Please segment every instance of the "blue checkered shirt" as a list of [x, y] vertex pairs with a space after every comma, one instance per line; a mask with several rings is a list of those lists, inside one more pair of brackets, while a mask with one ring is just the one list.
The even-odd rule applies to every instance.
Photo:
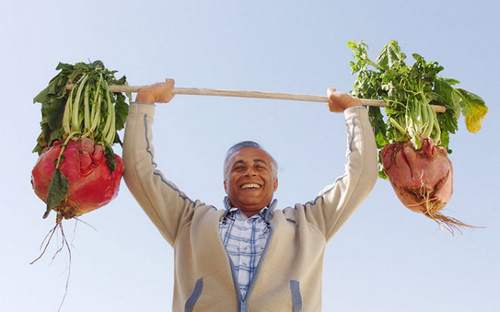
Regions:
[[230, 208], [225, 217], [221, 219], [219, 226], [220, 236], [226, 251], [232, 263], [233, 274], [239, 287], [241, 294], [241, 298], [245, 299], [247, 293], [266, 245], [270, 231], [270, 226], [265, 219], [265, 214], [268, 209], [267, 207], [262, 209], [259, 213], [248, 218], [237, 208]]

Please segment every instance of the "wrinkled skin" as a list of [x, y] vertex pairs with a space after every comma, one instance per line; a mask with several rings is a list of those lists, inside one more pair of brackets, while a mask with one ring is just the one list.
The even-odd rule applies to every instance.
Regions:
[[446, 150], [440, 147], [434, 145], [430, 139], [425, 139], [420, 150], [416, 151], [410, 142], [398, 143], [391, 144], [384, 147], [380, 154], [384, 169], [397, 195], [403, 204], [410, 209], [416, 212], [424, 213], [430, 217], [439, 216], [437, 212], [444, 207], [449, 200], [452, 194], [452, 181], [453, 173], [451, 161], [448, 159]]
[[[70, 140], [63, 154], [64, 158], [60, 165], [60, 169], [62, 173], [68, 180], [68, 191], [64, 203], [55, 209], [66, 219], [84, 214], [102, 206], [108, 203], [116, 197], [123, 172], [123, 164], [121, 158], [115, 154], [116, 169], [111, 173], [107, 165], [103, 147], [100, 145], [94, 145], [93, 141], [89, 139], [81, 139], [77, 140]], [[46, 202], [48, 190], [55, 167], [56, 162], [62, 147], [62, 143], [56, 143], [41, 155], [32, 171], [32, 184], [35, 192], [39, 198]]]

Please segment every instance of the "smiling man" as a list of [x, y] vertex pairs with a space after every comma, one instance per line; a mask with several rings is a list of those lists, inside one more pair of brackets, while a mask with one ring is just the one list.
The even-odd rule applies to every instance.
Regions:
[[257, 143], [250, 141], [246, 141], [237, 144], [230, 148], [228, 151], [224, 165], [224, 188], [233, 207], [238, 207], [241, 212], [247, 216], [251, 216], [256, 214], [270, 203], [278, 186], [277, 171], [277, 164], [271, 156]]
[[347, 130], [347, 161], [344, 173], [309, 202], [278, 210], [273, 195], [278, 186], [277, 163], [258, 143], [251, 141], [240, 142], [229, 149], [224, 162], [225, 209], [217, 209], [197, 200], [192, 200], [162, 175], [156, 167], [152, 142], [152, 125], [155, 108], [154, 103], [168, 103], [173, 97], [174, 81], [169, 79], [166, 83], [155, 84], [142, 88], [136, 98], [136, 103], [131, 105], [126, 127], [124, 148], [125, 180], [131, 192], [167, 241], [172, 245], [175, 251], [175, 267], [173, 311], [233, 311], [268, 312], [293, 311], [313, 312], [321, 310], [321, 274], [326, 243], [366, 197], [373, 187], [377, 178], [376, 147], [366, 108], [361, 106], [358, 100], [347, 94], [328, 90], [329, 108], [331, 112], [343, 112]]

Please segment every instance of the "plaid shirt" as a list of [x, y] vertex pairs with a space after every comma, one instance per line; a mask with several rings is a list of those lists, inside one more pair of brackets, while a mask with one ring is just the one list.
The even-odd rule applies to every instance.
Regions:
[[221, 219], [219, 226], [220, 236], [226, 251], [230, 258], [232, 265], [233, 274], [236, 278], [241, 293], [241, 297], [244, 300], [254, 276], [265, 247], [270, 231], [270, 226], [265, 219], [265, 214], [268, 209], [267, 207], [262, 209], [259, 213], [248, 218], [237, 208], [230, 208], [225, 217]]

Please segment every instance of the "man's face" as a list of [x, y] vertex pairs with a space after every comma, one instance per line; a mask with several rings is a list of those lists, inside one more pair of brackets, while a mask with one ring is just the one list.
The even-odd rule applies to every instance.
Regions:
[[278, 185], [278, 181], [273, 168], [272, 158], [263, 150], [258, 148], [248, 147], [235, 152], [228, 161], [227, 170], [224, 182], [224, 187], [227, 194], [232, 205], [238, 208], [248, 216], [253, 215], [269, 204]]

